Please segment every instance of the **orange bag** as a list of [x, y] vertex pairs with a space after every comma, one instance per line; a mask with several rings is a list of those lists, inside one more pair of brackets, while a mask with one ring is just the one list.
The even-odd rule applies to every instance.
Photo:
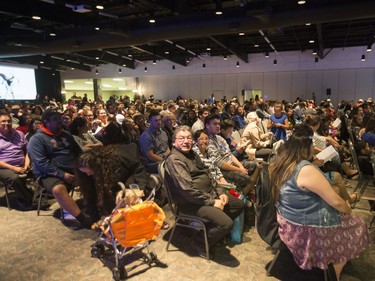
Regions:
[[153, 201], [145, 201], [145, 202], [126, 208], [119, 208], [116, 213], [112, 215], [111, 226], [114, 236], [123, 247], [132, 247], [140, 243], [142, 243], [148, 240], [154, 240], [159, 234], [163, 223], [165, 219], [165, 215], [162, 209]]

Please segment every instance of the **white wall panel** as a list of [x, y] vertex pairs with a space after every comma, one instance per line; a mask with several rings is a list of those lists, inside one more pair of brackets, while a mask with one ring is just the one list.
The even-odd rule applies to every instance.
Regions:
[[237, 96], [238, 94], [236, 91], [236, 74], [226, 74], [225, 77], [225, 90], [224, 95], [229, 99], [233, 97], [233, 96]]
[[306, 98], [308, 99], [312, 99], [312, 93], [316, 93], [315, 94], [317, 101], [319, 101], [322, 99], [323, 95], [322, 83], [323, 83], [322, 71], [315, 70], [313, 71], [307, 71], [306, 92]]
[[192, 75], [189, 77], [190, 93], [190, 98], [195, 99], [201, 100], [200, 99], [200, 94], [201, 90], [200, 89], [201, 85], [200, 84], [201, 82], [200, 75]]
[[237, 74], [236, 89], [236, 96], [239, 97], [241, 96], [242, 90], [246, 90], [250, 89], [250, 74], [248, 73], [239, 73]]
[[212, 92], [212, 76], [210, 75], [201, 75], [201, 84], [200, 99], [206, 99], [211, 96]]
[[189, 76], [185, 75], [182, 75], [178, 76], [178, 94], [183, 97], [188, 99], [189, 97], [190, 99], [190, 91]]
[[374, 81], [374, 77], [375, 73], [373, 68], [369, 69], [357, 69], [356, 76], [355, 98], [357, 100], [360, 98], [367, 98], [369, 97], [374, 98], [374, 89], [373, 85]]
[[264, 73], [263, 87], [263, 91], [262, 93], [263, 95], [266, 94], [268, 95], [270, 99], [277, 99], [277, 72], [272, 72], [270, 73]]
[[168, 87], [167, 91], [168, 95], [168, 99], [170, 99], [174, 100], [178, 95], [178, 76], [168, 76], [167, 81], [168, 79]]
[[307, 77], [306, 72], [307, 71], [302, 71], [298, 72], [294, 71], [293, 73], [292, 71], [292, 91], [291, 100], [293, 101], [297, 98], [295, 97], [305, 98], [306, 84]]
[[259, 90], [263, 91], [263, 85], [264, 77], [264, 73], [250, 73], [250, 86], [248, 90]]
[[336, 101], [338, 102], [342, 100], [350, 100], [355, 99], [355, 94], [356, 74], [356, 70], [354, 69], [346, 69], [342, 70], [339, 70], [338, 75], [339, 73], [338, 94]]
[[288, 101], [290, 101], [292, 98], [292, 73], [290, 72], [278, 72], [277, 75], [277, 91], [276, 96], [277, 94], [277, 100], [281, 100], [280, 101], [284, 99]]
[[323, 84], [322, 82], [323, 90], [322, 99], [324, 99], [328, 98], [326, 94], [327, 93], [327, 89], [331, 89], [331, 95], [330, 97], [333, 104], [337, 104], [338, 96], [338, 91], [339, 75], [339, 71], [337, 70], [326, 70], [324, 71], [323, 72]]
[[225, 75], [223, 74], [213, 74], [212, 77], [212, 91], [215, 95], [216, 99], [220, 99], [223, 98], [225, 90]]

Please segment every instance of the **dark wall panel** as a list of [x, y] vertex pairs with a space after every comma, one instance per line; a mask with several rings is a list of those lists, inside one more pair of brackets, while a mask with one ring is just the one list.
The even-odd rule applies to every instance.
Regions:
[[35, 74], [37, 93], [41, 101], [47, 95], [50, 99], [55, 98], [57, 102], [58, 101], [62, 101], [61, 88], [61, 82], [60, 73], [61, 72], [57, 71], [42, 69], [37, 69], [35, 70]]

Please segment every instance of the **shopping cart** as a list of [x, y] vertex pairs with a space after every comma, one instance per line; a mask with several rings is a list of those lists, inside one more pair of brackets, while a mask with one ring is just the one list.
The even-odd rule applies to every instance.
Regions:
[[143, 261], [150, 266], [154, 263], [158, 262], [156, 254], [149, 249], [150, 242], [156, 239], [160, 232], [163, 223], [165, 219], [165, 215], [162, 209], [154, 202], [155, 190], [153, 190], [150, 196], [144, 201], [138, 204], [131, 206], [127, 206], [124, 208], [115, 208], [111, 215], [95, 224], [96, 228], [100, 230], [101, 232], [91, 249], [91, 257], [100, 258], [107, 248], [113, 249], [116, 264], [112, 271], [114, 280], [123, 280], [128, 276], [124, 266], [119, 266], [119, 262], [124, 256], [129, 255], [136, 251], [146, 248], [148, 253], [143, 254]]

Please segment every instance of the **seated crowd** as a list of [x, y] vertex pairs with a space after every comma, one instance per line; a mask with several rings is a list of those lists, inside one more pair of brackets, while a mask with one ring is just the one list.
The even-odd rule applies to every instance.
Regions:
[[[221, 186], [232, 182], [245, 197], [253, 198], [257, 180], [263, 161], [267, 162], [271, 154], [278, 153], [270, 168], [271, 181], [278, 208], [279, 235], [294, 255], [298, 265], [306, 270], [312, 267], [326, 268], [329, 263], [333, 263], [338, 277], [346, 261], [357, 256], [371, 243], [362, 220], [350, 215], [350, 205], [358, 201], [358, 194], [347, 194], [343, 177], [355, 178], [358, 172], [347, 163], [351, 156], [347, 145], [349, 139], [353, 140], [362, 173], [373, 175], [370, 156], [375, 142], [375, 114], [372, 100], [352, 102], [342, 101], [335, 110], [329, 99], [317, 104], [311, 100], [304, 101], [298, 98], [293, 102], [265, 101], [257, 97], [241, 104], [237, 98], [216, 100], [212, 95], [208, 100], [198, 101], [179, 97], [174, 101], [163, 102], [152, 99], [138, 98], [131, 102], [128, 97], [112, 97], [106, 102], [75, 99], [63, 104], [44, 98], [42, 104], [0, 105], [0, 181], [10, 181], [15, 191], [17, 208], [28, 210], [33, 208], [33, 192], [25, 183], [24, 174], [32, 173], [36, 186], [41, 185], [52, 193], [61, 207], [75, 217], [83, 226], [88, 227], [102, 216], [107, 216], [115, 206], [116, 197], [121, 188], [116, 184], [120, 181], [126, 184], [137, 183], [148, 195], [152, 187], [149, 175], [158, 173], [159, 163], [166, 160], [167, 180], [177, 188], [172, 192], [179, 209], [203, 217], [211, 222], [208, 231], [209, 245], [213, 246], [230, 232], [234, 220], [244, 209], [244, 203], [230, 194], [225, 193]], [[345, 256], [333, 251], [322, 259], [308, 247], [302, 252], [296, 249], [295, 240], [308, 238], [295, 236], [315, 226], [327, 228], [327, 241], [331, 244], [335, 232], [356, 233], [357, 238], [344, 243], [349, 244], [354, 240], [355, 251], [344, 250]], [[85, 210], [81, 210], [69, 192], [78, 185], [86, 204]], [[316, 155], [330, 145], [338, 154], [328, 162], [318, 159]], [[302, 206], [295, 206], [294, 195], [314, 205], [314, 209], [304, 210], [304, 215], [297, 214]], [[322, 217], [323, 224], [315, 214], [321, 209], [328, 210], [329, 218]], [[240, 137], [235, 139], [234, 130]], [[294, 235], [292, 229], [298, 229]]]

